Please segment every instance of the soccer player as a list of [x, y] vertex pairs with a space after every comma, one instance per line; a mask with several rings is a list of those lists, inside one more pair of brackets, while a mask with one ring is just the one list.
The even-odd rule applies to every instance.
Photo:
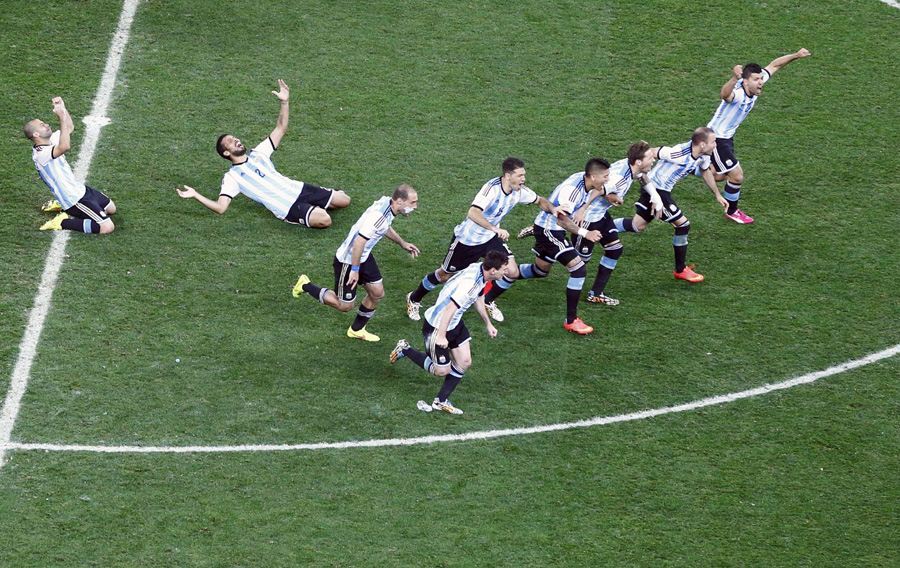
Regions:
[[406, 184], [401, 184], [390, 197], [384, 196], [375, 201], [356, 222], [336, 252], [333, 264], [336, 289], [332, 290], [312, 284], [306, 274], [301, 275], [291, 293], [296, 299], [305, 292], [323, 304], [347, 313], [354, 308], [358, 285], [364, 285], [367, 297], [362, 301], [355, 320], [347, 331], [347, 336], [373, 342], [381, 340], [378, 336], [367, 331], [365, 326], [372, 317], [378, 304], [385, 296], [381, 273], [371, 250], [384, 235], [399, 245], [415, 259], [421, 251], [414, 245], [407, 242], [393, 229], [392, 224], [397, 215], [409, 216], [418, 206], [417, 190]]
[[716, 147], [715, 131], [707, 127], [700, 127], [693, 132], [690, 141], [671, 147], [662, 147], [655, 150], [659, 161], [649, 173], [650, 183], [643, 187], [639, 200], [635, 203], [636, 213], [633, 219], [617, 218], [614, 222], [618, 231], [642, 232], [654, 218], [661, 218], [673, 226], [675, 233], [673, 240], [675, 263], [674, 277], [693, 283], [698, 283], [704, 281], [704, 276], [693, 271], [693, 266], [686, 266], [686, 255], [690, 223], [670, 195], [675, 183], [696, 170], [700, 171], [704, 180], [714, 195], [719, 204], [725, 207], [727, 203], [718, 190], [710, 163], [710, 156]]
[[[607, 195], [604, 186], [609, 180], [610, 162], [600, 158], [591, 158], [587, 163], [584, 170], [573, 174], [555, 188], [548, 200], [559, 211], [556, 215], [544, 210], [535, 218], [533, 232], [536, 241], [533, 251], [537, 254], [531, 270], [533, 278], [542, 278], [547, 276], [555, 261], [565, 265], [570, 274], [566, 289], [566, 318], [564, 322], [565, 329], [581, 335], [592, 334], [593, 328], [577, 317], [577, 308], [587, 271], [584, 262], [569, 240], [567, 231], [595, 243], [603, 237], [601, 232], [580, 227], [574, 223], [571, 217], [588, 199], [589, 191], [598, 190], [601, 196]], [[513, 284], [503, 280], [492, 286], [485, 299], [486, 303], [495, 302], [497, 297]]]
[[116, 212], [116, 206], [109, 197], [77, 180], [64, 155], [71, 149], [71, 135], [74, 131], [74, 123], [61, 97], [54, 97], [52, 101], [52, 109], [59, 119], [60, 129], [54, 132], [48, 124], [38, 119], [27, 122], [23, 127], [24, 135], [33, 142], [32, 158], [40, 177], [53, 193], [55, 199], [47, 202], [41, 207], [45, 211], [63, 211], [41, 226], [39, 230], [69, 230], [93, 234], [107, 234], [114, 231], [114, 223], [108, 216]]
[[444, 382], [437, 396], [430, 405], [424, 401], [418, 401], [417, 408], [428, 413], [433, 409], [458, 415], [464, 412], [450, 403], [449, 397], [459, 383], [472, 361], [469, 343], [471, 337], [462, 317], [465, 311], [474, 304], [491, 338], [496, 337], [497, 331], [487, 313], [483, 294], [486, 283], [499, 281], [506, 273], [507, 268], [511, 263], [506, 253], [498, 249], [487, 251], [483, 262], [470, 264], [467, 268], [455, 274], [442, 289], [434, 306], [426, 310], [423, 325], [425, 352], [413, 349], [405, 339], [399, 340], [389, 357], [391, 364], [402, 358], [407, 358], [426, 371], [438, 377], [444, 377]]
[[221, 214], [227, 210], [233, 198], [242, 193], [268, 208], [277, 218], [289, 223], [314, 228], [328, 228], [332, 223], [327, 210], [348, 207], [351, 198], [341, 190], [320, 187], [288, 178], [277, 171], [271, 159], [287, 130], [289, 119], [289, 86], [279, 78], [279, 91], [271, 91], [281, 102], [280, 112], [274, 129], [269, 136], [249, 152], [238, 138], [229, 134], [222, 134], [215, 145], [218, 153], [233, 164], [224, 176], [218, 198], [214, 201], [204, 196], [188, 185], [176, 190], [179, 196], [186, 199], [195, 199], [214, 212]]
[[[654, 154], [659, 150], [650, 147], [647, 142], [642, 141], [633, 144], [628, 148], [627, 157], [611, 164], [609, 181], [604, 184], [605, 196], [600, 197], [600, 191], [592, 191], [587, 202], [575, 214], [573, 219], [579, 227], [589, 230], [599, 230], [602, 236], [599, 242], [605, 250], [599, 262], [596, 277], [587, 297], [589, 303], [614, 306], [619, 304], [619, 300], [608, 296], [604, 292], [605, 287], [623, 252], [623, 246], [618, 237], [618, 232], [609, 213], [609, 208], [621, 205], [634, 180], [639, 180], [642, 186], [649, 184], [648, 174], [655, 161]], [[586, 265], [590, 260], [595, 243], [577, 234], [572, 234], [573, 245]]]
[[[485, 255], [490, 250], [498, 250], [505, 253], [511, 262], [505, 278], [510, 283], [517, 278], [528, 278], [532, 276], [532, 265], [518, 266], [508, 245], [509, 233], [500, 227], [502, 219], [518, 204], [535, 204], [542, 210], [555, 214], [556, 210], [545, 198], [537, 196], [533, 190], [525, 186], [526, 172], [523, 160], [509, 156], [501, 165], [502, 175], [486, 182], [475, 197], [469, 209], [466, 219], [455, 227], [452, 241], [441, 266], [424, 277], [417, 289], [407, 294], [407, 313], [409, 318], [415, 321], [420, 320], [419, 312], [423, 298], [432, 290]], [[489, 316], [501, 323], [505, 318], [494, 302], [486, 306]]]
[[750, 224], [755, 220], [741, 211], [738, 206], [744, 175], [743, 170], [735, 154], [733, 137], [738, 127], [753, 108], [764, 85], [775, 72], [795, 60], [809, 56], [810, 52], [804, 48], [796, 52], [779, 57], [762, 69], [758, 63], [749, 63], [743, 66], [738, 65], [733, 68], [733, 75], [721, 88], [721, 102], [707, 126], [715, 131], [717, 144], [712, 156], [712, 163], [715, 170], [715, 178], [717, 182], [725, 180], [724, 195], [727, 202], [725, 217], [741, 224]]

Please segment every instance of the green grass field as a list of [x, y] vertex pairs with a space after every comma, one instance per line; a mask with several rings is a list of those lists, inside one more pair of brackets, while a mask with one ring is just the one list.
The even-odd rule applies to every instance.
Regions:
[[[900, 42], [900, 10], [875, 0], [793, 0], [547, 2], [231, 2], [150, 0], [140, 3], [88, 182], [117, 202], [116, 233], [104, 238], [73, 234], [12, 436], [12, 443], [161, 447], [296, 444], [403, 438], [555, 424], [671, 406], [787, 380], [900, 345], [895, 224], [900, 221], [896, 50]], [[558, 432], [403, 447], [219, 453], [108, 453], [12, 449], [0, 473], [0, 566], [322, 566], [894, 567], [900, 565], [900, 358], [889, 358], [818, 382], [732, 403], [648, 419]], [[510, 154], [525, 160], [529, 186], [544, 196], [592, 155], [618, 161], [633, 140], [673, 146], [709, 120], [733, 65], [768, 61], [802, 47], [813, 53], [776, 74], [735, 138], [746, 176], [741, 207], [758, 221], [749, 227], [732, 224], [697, 177], [681, 181], [673, 194], [693, 224], [688, 259], [708, 280], [693, 286], [672, 278], [672, 229], [657, 221], [642, 235], [624, 235], [625, 252], [606, 290], [623, 302], [613, 309], [582, 304], [580, 314], [598, 333], [582, 338], [563, 331], [565, 271], [557, 266], [546, 280], [518, 283], [498, 301], [507, 317], [491, 340], [474, 312], [468, 315], [474, 362], [452, 399], [464, 416], [419, 413], [414, 402], [434, 397], [441, 382], [406, 361], [391, 367], [386, 357], [399, 337], [421, 347], [420, 325], [406, 319], [404, 297], [443, 257], [452, 232], [477, 191]], [[53, 235], [35, 229], [49, 217], [38, 208], [50, 195], [35, 173], [20, 125], [36, 116], [56, 125], [49, 98], [63, 95], [77, 125], [69, 161], [74, 164], [122, 5], [118, 0], [27, 2], [5, 2], [0, 34], [7, 64], [0, 68], [0, 98], [7, 107], [1, 166], [0, 372], [10, 378]], [[354, 202], [323, 232], [289, 226], [242, 196], [221, 217], [173, 192], [182, 183], [215, 197], [227, 164], [214, 153], [215, 138], [228, 131], [253, 146], [273, 129], [278, 113], [277, 77], [291, 85], [291, 127], [273, 161], [286, 176], [347, 190]], [[379, 344], [352, 341], [343, 334], [354, 317], [289, 294], [301, 271], [330, 286], [334, 251], [365, 207], [403, 181], [419, 189], [420, 209], [393, 227], [423, 252], [415, 261], [386, 238], [375, 250], [388, 293], [368, 327], [383, 338]], [[503, 223], [512, 234], [531, 221], [537, 209], [519, 205]], [[530, 241], [511, 241], [519, 262], [530, 262]], [[632, 216], [635, 188], [614, 216]]]

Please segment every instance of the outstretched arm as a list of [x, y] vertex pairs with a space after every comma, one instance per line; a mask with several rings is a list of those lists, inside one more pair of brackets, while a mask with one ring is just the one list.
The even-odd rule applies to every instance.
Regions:
[[231, 200], [232, 199], [225, 195], [220, 195], [217, 201], [214, 201], [202, 195], [190, 186], [184, 185], [184, 190], [176, 188], [176, 191], [180, 197], [187, 199], [193, 198], [211, 210], [219, 214], [225, 213], [230, 204]]
[[783, 67], [795, 60], [809, 56], [810, 52], [805, 48], [802, 48], [796, 52], [782, 56], [774, 60], [765, 68], [769, 72], [770, 76]]
[[278, 147], [287, 130], [289, 119], [289, 87], [282, 79], [278, 79], [280, 90], [271, 92], [281, 101], [280, 110], [275, 129], [270, 133], [270, 138], [274, 147]]
[[54, 148], [52, 154], [52, 158], [57, 158], [67, 152], [71, 147], [71, 135], [74, 131], [74, 123], [61, 97], [56, 97], [52, 99], [53, 111], [57, 116], [60, 122], [60, 137], [59, 142]]
[[416, 258], [420, 252], [418, 248], [414, 245], [405, 241], [395, 230], [392, 226], [391, 226], [385, 234], [386, 237], [401, 246], [405, 251], [409, 252], [412, 258]]

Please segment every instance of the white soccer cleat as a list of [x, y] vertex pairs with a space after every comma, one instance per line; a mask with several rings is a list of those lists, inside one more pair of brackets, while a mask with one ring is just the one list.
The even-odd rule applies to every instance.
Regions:
[[488, 313], [491, 318], [498, 322], [503, 322], [505, 318], [503, 314], [497, 306], [495, 301], [485, 304], [486, 309]]
[[420, 312], [421, 304], [420, 302], [415, 302], [410, 299], [413, 292], [409, 292], [406, 297], [407, 303], [407, 314], [409, 318], [414, 321], [419, 321], [421, 318], [419, 312]]
[[423, 400], [419, 400], [417, 403], [417, 409], [424, 412], [432, 412], [433, 409], [431, 404]]
[[434, 410], [439, 410], [455, 415], [459, 415], [463, 414], [463, 411], [453, 406], [449, 399], [442, 402], [436, 397], [431, 405]]

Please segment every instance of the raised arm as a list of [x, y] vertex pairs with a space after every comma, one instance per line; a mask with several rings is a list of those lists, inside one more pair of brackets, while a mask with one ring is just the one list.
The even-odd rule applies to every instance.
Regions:
[[729, 103], [734, 99], [734, 89], [737, 82], [741, 77], [744, 68], [740, 65], [736, 65], [733, 69], [733, 75], [722, 87], [720, 93], [720, 97], [725, 101]]
[[774, 60], [764, 68], [769, 72], [770, 76], [783, 67], [795, 60], [809, 56], [810, 52], [805, 48], [802, 48], [794, 53], [784, 55]]
[[74, 131], [74, 123], [61, 97], [56, 97], [52, 99], [53, 111], [59, 119], [60, 125], [59, 133], [60, 131], [59, 143], [53, 148], [52, 157], [54, 159], [66, 153], [71, 147], [71, 135]]
[[282, 79], [278, 79], [280, 91], [271, 91], [281, 102], [280, 110], [275, 128], [269, 136], [274, 147], [278, 147], [287, 130], [289, 119], [289, 87]]

